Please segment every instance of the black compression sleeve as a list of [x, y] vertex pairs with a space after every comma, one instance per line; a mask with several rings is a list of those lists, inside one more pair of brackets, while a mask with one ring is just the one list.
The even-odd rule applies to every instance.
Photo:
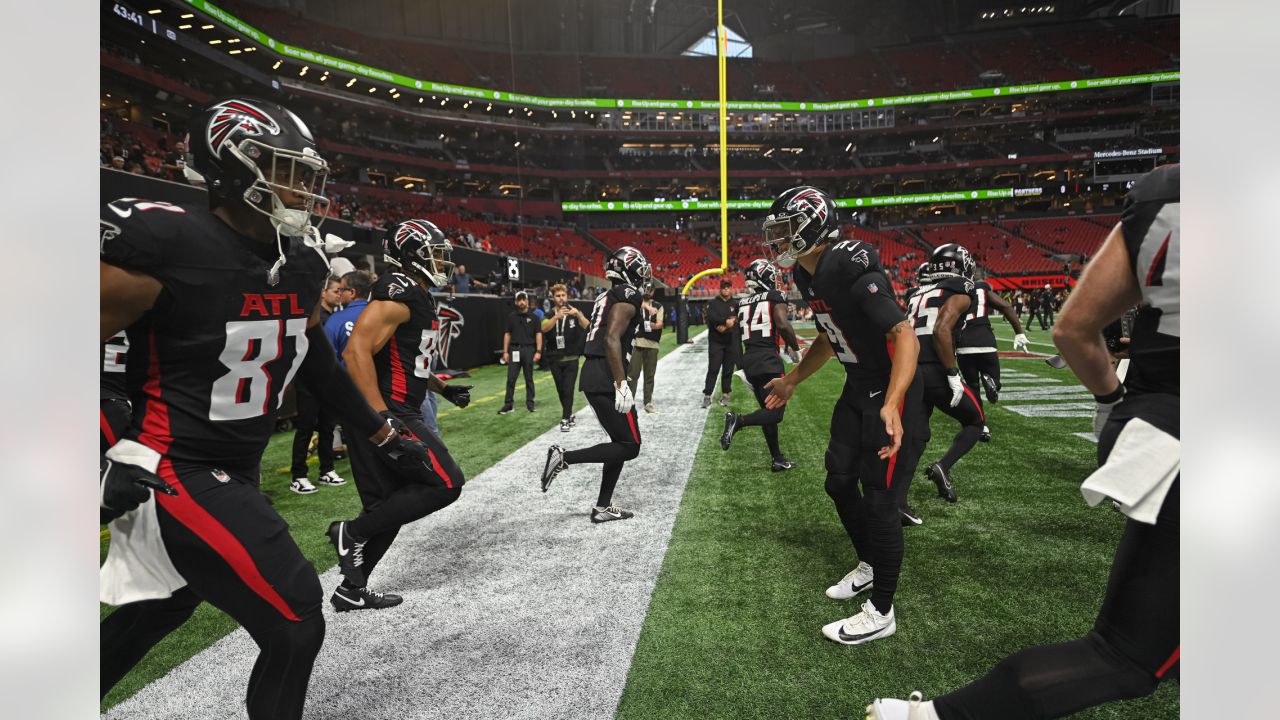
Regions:
[[350, 425], [352, 430], [364, 437], [373, 436], [387, 421], [370, 407], [350, 376], [338, 363], [335, 352], [321, 325], [317, 325], [307, 329], [306, 333], [309, 343], [309, 348], [298, 372], [298, 381], [320, 400], [321, 405], [342, 422]]

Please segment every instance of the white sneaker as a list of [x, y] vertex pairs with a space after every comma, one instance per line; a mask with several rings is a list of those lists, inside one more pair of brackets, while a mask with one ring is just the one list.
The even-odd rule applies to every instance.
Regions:
[[889, 699], [877, 699], [867, 706], [866, 713], [867, 720], [939, 720], [939, 716], [933, 706], [933, 701], [922, 702], [922, 694], [917, 691], [910, 694], [909, 700]]
[[860, 562], [856, 568], [848, 573], [836, 584], [828, 588], [824, 593], [830, 598], [840, 600], [852, 599], [860, 593], [873, 587], [873, 568], [865, 562]]
[[646, 413], [655, 414], [658, 412], [652, 403], [644, 405], [644, 409]]
[[822, 629], [823, 635], [833, 641], [848, 645], [857, 645], [893, 635], [896, 631], [896, 619], [892, 607], [887, 615], [880, 614], [869, 600], [863, 603], [861, 612], [848, 618], [824, 625]]
[[294, 478], [291, 482], [290, 490], [298, 494], [309, 494], [317, 492], [318, 489], [311, 483], [307, 477]]
[[331, 486], [339, 486], [344, 485], [348, 482], [336, 473], [337, 472], [332, 470], [321, 475], [318, 479], [319, 483]]

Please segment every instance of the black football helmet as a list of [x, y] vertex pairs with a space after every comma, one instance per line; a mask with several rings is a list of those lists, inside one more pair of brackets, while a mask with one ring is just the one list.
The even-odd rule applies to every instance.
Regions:
[[926, 272], [929, 277], [934, 278], [941, 276], [953, 275], [972, 280], [975, 268], [975, 263], [967, 249], [957, 243], [947, 243], [934, 249], [927, 264]]
[[[191, 119], [187, 141], [189, 156], [184, 173], [192, 184], [204, 186], [215, 197], [226, 200], [241, 199], [251, 207], [268, 216], [276, 230], [283, 236], [303, 238], [317, 248], [321, 242], [315, 229], [323, 219], [329, 203], [323, 192], [329, 166], [317, 151], [314, 139], [306, 125], [292, 112], [275, 102], [251, 98], [228, 98], [210, 104]], [[312, 214], [322, 216], [313, 227]]]
[[838, 238], [840, 234], [840, 225], [837, 206], [832, 198], [824, 192], [811, 186], [800, 186], [783, 191], [773, 203], [768, 216], [764, 219], [762, 227], [765, 247], [769, 249], [780, 267], [789, 267], [796, 258], [807, 254], [826, 242]]
[[748, 287], [758, 292], [778, 289], [778, 272], [773, 263], [768, 260], [761, 258], [753, 261], [744, 272], [745, 283]]
[[929, 262], [927, 261], [920, 264], [917, 270], [916, 277], [917, 282], [923, 285], [928, 275]]
[[639, 288], [652, 279], [652, 269], [649, 262], [642, 252], [632, 246], [624, 246], [614, 251], [606, 261], [604, 268], [605, 277], [614, 280]]
[[447, 286], [454, 271], [454, 265], [451, 261], [452, 243], [434, 223], [421, 219], [410, 219], [399, 223], [389, 230], [383, 241], [385, 261], [409, 274], [426, 280], [432, 287], [439, 288]]

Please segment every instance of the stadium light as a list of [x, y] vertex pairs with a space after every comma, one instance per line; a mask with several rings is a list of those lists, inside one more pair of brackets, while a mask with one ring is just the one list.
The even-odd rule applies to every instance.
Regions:
[[210, 30], [216, 27], [212, 24], [204, 24], [206, 25], [202, 25], [200, 29], [205, 30]]
[[345, 87], [351, 87], [357, 80], [357, 79], [353, 77], [346, 83]]
[[371, 87], [368, 91], [369, 93], [373, 93], [376, 92], [377, 88], [375, 87]]
[[440, 101], [440, 106], [443, 107], [445, 106], [448, 101], [447, 98]]
[[446, 136], [443, 132], [439, 134], [438, 139], [443, 141], [444, 140]]
[[491, 111], [493, 106], [492, 103], [489, 103], [486, 108], [486, 112]]
[[390, 94], [394, 94], [397, 90], [393, 87], [388, 87], [387, 89], [389, 93]]
[[229, 45], [230, 44], [240, 43], [242, 41], [238, 38], [232, 38], [227, 41]]
[[299, 75], [300, 77], [304, 77], [308, 71], [309, 70], [309, 66], [304, 66], [300, 71]]
[[233, 50], [229, 50], [229, 54], [232, 55], [239, 54], [243, 53], [241, 49], [231, 49]]
[[189, 19], [194, 17], [195, 16], [191, 13], [185, 13], [180, 15], [180, 19]]
[[256, 48], [251, 46], [250, 47], [246, 47], [243, 51], [247, 53], [248, 52], [253, 52], [257, 49]]
[[220, 39], [216, 39], [208, 41], [209, 44], [214, 45], [221, 44], [223, 41]]
[[851, 141], [845, 146], [845, 151], [848, 152], [852, 149], [853, 144]]
[[183, 24], [178, 26], [178, 29], [183, 30], [188, 30], [192, 28], [192, 24]]
[[516, 141], [513, 145], [514, 148], [519, 148], [521, 144], [521, 142], [520, 141]]
[[513, 114], [514, 110], [514, 108], [510, 108], [508, 109], [508, 113], [509, 115]]
[[161, 13], [161, 9], [151, 9], [153, 10], [148, 10], [147, 13], [153, 15]]

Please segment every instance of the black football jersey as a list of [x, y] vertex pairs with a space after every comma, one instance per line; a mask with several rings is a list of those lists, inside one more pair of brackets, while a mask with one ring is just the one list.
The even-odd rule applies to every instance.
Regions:
[[793, 278], [802, 295], [814, 313], [815, 322], [828, 337], [836, 357], [844, 365], [847, 375], [861, 379], [887, 377], [891, 370], [891, 358], [885, 334], [905, 318], [881, 265], [878, 253], [873, 247], [860, 241], [849, 240], [837, 243], [822, 254], [812, 275], [798, 263], [793, 268]]
[[580, 390], [587, 392], [612, 392], [614, 387], [612, 377], [607, 365], [604, 342], [608, 325], [608, 316], [615, 303], [629, 303], [635, 308], [633, 320], [624, 331], [620, 340], [624, 368], [628, 367], [635, 335], [642, 321], [641, 294], [636, 288], [625, 284], [616, 284], [608, 291], [600, 294], [596, 299], [587, 332], [584, 353], [586, 358], [580, 380]]
[[[975, 288], [973, 282], [962, 277], [957, 276], [944, 278], [936, 282], [927, 283], [916, 289], [907, 299], [907, 315], [914, 328], [920, 343], [918, 363], [937, 363], [941, 362], [933, 342], [933, 334], [938, 313], [944, 303], [951, 297], [958, 294], [969, 295], [971, 310], [976, 304], [974, 298]], [[953, 339], [959, 339], [965, 326], [965, 316], [961, 315], [957, 320], [953, 329]]]
[[781, 374], [784, 369], [778, 350], [782, 342], [773, 323], [773, 308], [786, 303], [785, 296], [778, 290], [770, 290], [751, 295], [740, 300], [738, 306], [738, 325], [740, 329], [744, 351], [739, 363], [748, 376], [772, 374]]
[[425, 398], [434, 358], [438, 351], [439, 322], [434, 298], [412, 278], [399, 272], [392, 272], [378, 278], [370, 294], [370, 301], [390, 301], [404, 304], [410, 310], [410, 319], [397, 327], [387, 342], [373, 357], [380, 391], [384, 399], [419, 407]]
[[996, 341], [989, 317], [996, 311], [988, 302], [989, 295], [994, 292], [988, 282], [984, 280], [975, 282], [970, 311], [964, 317], [964, 326], [956, 343], [957, 347], [976, 348], [997, 348]]
[[128, 392], [126, 378], [126, 369], [127, 355], [129, 346], [126, 334], [122, 332], [115, 335], [102, 345], [103, 361], [100, 377], [100, 399], [128, 399]]
[[1179, 394], [1180, 372], [1180, 165], [1172, 165], [1156, 169], [1138, 181], [1126, 196], [1122, 212], [1121, 223], [1132, 270], [1142, 292], [1143, 302], [1135, 318], [1128, 350], [1131, 360], [1125, 383], [1128, 392]]
[[285, 264], [274, 279], [268, 275], [278, 256], [276, 248], [238, 234], [206, 208], [122, 198], [102, 207], [100, 253], [102, 261], [150, 275], [164, 285], [155, 307], [127, 330], [130, 354], [126, 375], [129, 397], [133, 408], [132, 427], [125, 435], [173, 459], [255, 471], [274, 427], [276, 409], [308, 350], [307, 321], [318, 301], [329, 268], [319, 252], [289, 238]]

